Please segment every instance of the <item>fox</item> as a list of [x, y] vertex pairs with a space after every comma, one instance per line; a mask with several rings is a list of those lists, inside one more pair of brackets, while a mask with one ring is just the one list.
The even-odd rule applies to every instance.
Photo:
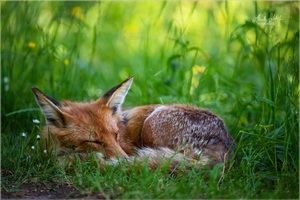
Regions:
[[52, 152], [55, 151], [55, 155], [60, 158], [68, 158], [69, 162], [73, 162], [72, 155], [79, 155], [80, 159], [84, 161], [88, 161], [91, 152], [95, 152], [99, 160], [103, 163], [110, 161], [113, 162], [120, 158], [126, 159], [130, 161], [137, 160], [142, 161], [147, 160], [151, 169], [155, 169], [163, 163], [170, 163], [170, 171], [182, 163], [196, 164], [198, 166], [205, 166], [212, 167], [218, 163], [229, 163], [233, 154], [235, 143], [232, 137], [229, 133], [223, 119], [209, 110], [195, 106], [186, 104], [158, 104], [142, 105], [134, 107], [121, 108], [126, 96], [132, 84], [134, 77], [130, 76], [126, 80], [110, 89], [95, 101], [85, 102], [76, 102], [65, 100], [60, 102], [48, 96], [36, 87], [32, 87], [35, 99], [45, 118], [46, 124], [42, 131], [41, 136], [47, 150]]

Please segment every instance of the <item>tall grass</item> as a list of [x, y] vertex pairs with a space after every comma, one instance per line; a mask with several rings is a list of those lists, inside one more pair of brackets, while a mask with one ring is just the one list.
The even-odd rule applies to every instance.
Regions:
[[[109, 198], [298, 198], [299, 178], [299, 109], [298, 105], [299, 83], [299, 2], [289, 2], [158, 2], [20, 2], [1, 1], [1, 127], [2, 135], [1, 146], [2, 190], [11, 191], [25, 182], [53, 180], [74, 184], [83, 192], [97, 192]], [[151, 173], [146, 166], [122, 167], [109, 167], [103, 172], [88, 164], [79, 162], [72, 173], [56, 167], [48, 155], [44, 153], [36, 134], [45, 122], [35, 102], [30, 88], [35, 85], [57, 100], [68, 99], [78, 101], [96, 99], [107, 90], [129, 76], [135, 75], [134, 84], [125, 101], [125, 106], [131, 106], [154, 103], [188, 103], [208, 108], [219, 114], [225, 120], [231, 135], [235, 138], [237, 145], [234, 161], [222, 179], [217, 176], [222, 169], [217, 166], [211, 170], [204, 169], [201, 173], [192, 172], [172, 177], [162, 169]], [[260, 19], [264, 18], [273, 20], [274, 24], [265, 24]], [[42, 122], [37, 125], [31, 121], [36, 118]]]

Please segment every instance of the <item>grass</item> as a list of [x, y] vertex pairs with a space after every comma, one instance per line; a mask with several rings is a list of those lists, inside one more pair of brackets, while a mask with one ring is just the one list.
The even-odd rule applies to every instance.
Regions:
[[[52, 181], [74, 185], [81, 193], [98, 193], [107, 198], [295, 198], [299, 198], [299, 76], [299, 2], [181, 2], [94, 2], [21, 2], [1, 1], [1, 8], [1, 169], [2, 177], [1, 184], [2, 192], [13, 194], [24, 183]], [[45, 122], [35, 102], [30, 88], [35, 85], [57, 100], [67, 99], [79, 101], [96, 99], [109, 89], [129, 76], [135, 76], [134, 83], [125, 101], [125, 106], [159, 103], [188, 103], [208, 108], [219, 114], [225, 121], [237, 144], [235, 159], [221, 180], [218, 175], [222, 169], [218, 166], [198, 172], [193, 171], [173, 176], [168, 174], [161, 168], [153, 172], [143, 165], [130, 167], [112, 166], [101, 171], [88, 163], [77, 162], [73, 172], [57, 167], [50, 159], [51, 155], [44, 153], [37, 135]], [[32, 119], [38, 119], [41, 123], [33, 124]], [[270, 24], [264, 24], [264, 16], [269, 20]]]

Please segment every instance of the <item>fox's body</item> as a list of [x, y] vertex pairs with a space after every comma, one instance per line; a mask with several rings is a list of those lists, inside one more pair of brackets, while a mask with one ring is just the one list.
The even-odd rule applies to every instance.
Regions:
[[121, 146], [128, 155], [132, 155], [134, 152], [132, 147], [136, 147], [140, 148], [147, 147], [153, 148], [162, 147], [166, 147], [186, 155], [190, 158], [197, 159], [201, 153], [203, 157], [211, 154], [213, 160], [219, 162], [223, 162], [225, 154], [232, 144], [232, 138], [228, 133], [223, 121], [217, 116], [208, 110], [188, 105], [178, 105], [159, 105], [143, 106], [137, 107], [127, 110], [122, 113], [122, 121], [125, 130], [120, 132], [121, 136], [119, 141]]
[[[156, 160], [175, 158], [177, 163], [181, 159], [186, 159], [191, 162], [195, 162], [200, 159], [200, 165], [213, 165], [217, 163], [227, 161], [231, 158], [233, 139], [228, 133], [223, 120], [210, 111], [193, 106], [176, 104], [172, 105], [152, 105], [140, 106], [121, 110], [121, 106], [134, 78], [130, 77], [119, 85], [113, 88], [96, 101], [87, 103], [64, 101], [60, 103], [45, 95], [36, 88], [33, 88], [37, 101], [40, 106], [47, 121], [47, 125], [43, 132], [43, 136], [46, 140], [48, 145], [48, 149], [56, 149], [57, 155], [65, 155], [76, 152], [79, 153], [87, 153], [91, 151], [98, 152], [104, 157], [108, 159], [119, 157], [128, 157], [136, 155], [139, 158], [149, 157], [150, 167], [154, 168], [160, 163]], [[175, 153], [179, 154], [174, 157]]]

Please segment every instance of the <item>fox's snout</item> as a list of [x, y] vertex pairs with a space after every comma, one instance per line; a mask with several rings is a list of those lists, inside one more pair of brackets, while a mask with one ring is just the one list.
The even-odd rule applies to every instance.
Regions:
[[[115, 143], [117, 144], [113, 146], [111, 150], [109, 149], [108, 149], [105, 151], [107, 155], [107, 158], [118, 157], [128, 157], [128, 156], [118, 143]], [[110, 152], [112, 153], [109, 153]]]

